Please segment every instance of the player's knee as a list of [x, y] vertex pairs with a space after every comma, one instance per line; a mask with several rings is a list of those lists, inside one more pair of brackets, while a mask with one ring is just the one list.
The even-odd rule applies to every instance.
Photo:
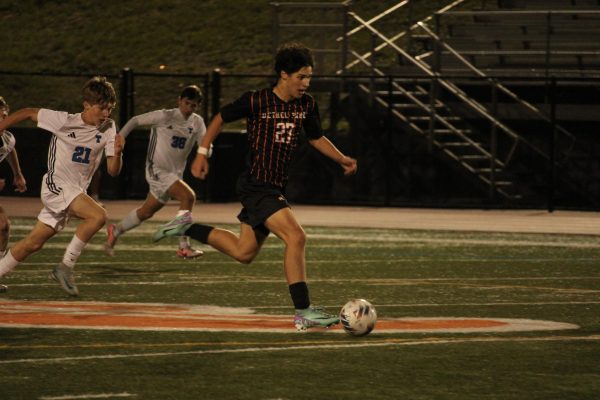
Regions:
[[243, 256], [239, 256], [238, 258], [237, 256], [237, 261], [242, 264], [247, 265], [251, 264], [254, 258], [253, 257]]
[[236, 260], [242, 264], [248, 265], [249, 264], [254, 260], [258, 252], [254, 251], [244, 251], [246, 252], [241, 252], [236, 255]]
[[302, 228], [298, 228], [293, 231], [287, 235], [287, 236], [284, 240], [288, 246], [301, 247], [305, 247], [307, 239], [306, 234]]
[[241, 254], [236, 257], [236, 259], [239, 263], [247, 265], [252, 263], [252, 262], [255, 257], [252, 255], [245, 254]]
[[97, 212], [96, 212], [91, 216], [88, 219], [89, 222], [94, 224], [98, 229], [101, 229], [106, 223], [108, 219], [107, 215], [106, 210], [102, 209]]

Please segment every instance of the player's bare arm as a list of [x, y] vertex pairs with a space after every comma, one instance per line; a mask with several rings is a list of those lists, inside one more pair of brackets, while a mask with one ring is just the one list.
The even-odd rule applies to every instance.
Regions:
[[357, 160], [347, 156], [340, 152], [334, 144], [328, 139], [324, 135], [318, 139], [312, 140], [308, 142], [320, 152], [326, 156], [339, 164], [343, 169], [346, 176], [355, 174], [357, 171]]
[[26, 181], [22, 173], [16, 149], [13, 149], [7, 157], [7, 161], [9, 164], [13, 173], [13, 184], [15, 187], [15, 191], [21, 193], [25, 192], [27, 189], [26, 185]]
[[37, 123], [37, 117], [39, 108], [23, 108], [9, 115], [4, 119], [0, 123], [0, 138], [6, 129], [11, 126], [25, 120], [29, 119]]
[[197, 154], [191, 166], [191, 172], [194, 177], [201, 179], [205, 179], [209, 169], [208, 156], [208, 152], [213, 142], [220, 133], [224, 122], [219, 112], [212, 120], [208, 127], [205, 135], [198, 150]]
[[114, 151], [114, 155], [107, 157], [107, 170], [109, 174], [113, 177], [119, 175], [122, 167], [122, 153], [124, 146], [124, 140], [121, 134], [116, 134], [115, 136]]

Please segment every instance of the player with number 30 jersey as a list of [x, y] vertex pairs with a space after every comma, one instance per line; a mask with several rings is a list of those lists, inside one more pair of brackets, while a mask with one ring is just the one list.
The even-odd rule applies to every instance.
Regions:
[[[206, 130], [202, 117], [194, 113], [186, 119], [178, 108], [166, 110], [158, 110], [137, 116], [137, 123], [142, 126], [152, 126], [146, 162], [146, 178], [150, 181], [163, 181], [167, 188], [175, 181], [182, 178], [190, 152], [203, 136]], [[129, 133], [125, 127], [120, 133], [126, 137]], [[159, 197], [163, 194], [156, 193]]]
[[[199, 87], [195, 85], [189, 85], [183, 89], [178, 99], [178, 108], [158, 110], [135, 116], [129, 120], [119, 133], [126, 138], [133, 129], [142, 126], [151, 128], [146, 161], [145, 176], [150, 189], [146, 199], [140, 207], [130, 211], [124, 219], [116, 224], [110, 224], [107, 228], [107, 240], [105, 244], [105, 252], [112, 257], [118, 237], [150, 218], [166, 204], [169, 199], [173, 198], [179, 201], [180, 207], [176, 216], [169, 224], [176, 226], [190, 224], [192, 220], [192, 209], [196, 200], [194, 191], [182, 180], [188, 157], [191, 151], [202, 139], [206, 131], [206, 127], [201, 116], [194, 112], [201, 102], [203, 97]], [[203, 255], [202, 251], [191, 249], [189, 237], [182, 235], [179, 241], [179, 247], [176, 253], [180, 258], [189, 259]]]

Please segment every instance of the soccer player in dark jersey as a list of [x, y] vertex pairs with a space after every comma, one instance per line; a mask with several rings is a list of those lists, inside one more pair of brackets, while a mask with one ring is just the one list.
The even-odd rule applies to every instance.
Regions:
[[238, 179], [236, 190], [243, 207], [238, 217], [241, 223], [239, 236], [227, 230], [200, 224], [185, 226], [175, 230], [163, 226], [155, 233], [155, 241], [167, 236], [184, 234], [213, 247], [242, 263], [248, 264], [257, 256], [267, 236], [272, 232], [285, 242], [284, 267], [291, 297], [296, 311], [293, 321], [299, 331], [315, 326], [326, 327], [339, 323], [339, 318], [311, 305], [306, 279], [305, 254], [306, 235], [296, 218], [283, 194], [288, 178], [288, 169], [293, 151], [297, 146], [300, 133], [303, 129], [310, 144], [324, 155], [340, 164], [346, 176], [357, 172], [357, 161], [343, 154], [323, 135], [318, 108], [314, 98], [306, 93], [313, 73], [313, 59], [310, 50], [303, 45], [291, 43], [280, 47], [275, 58], [276, 86], [245, 93], [235, 101], [222, 107], [219, 113], [212, 120], [191, 167], [192, 175], [204, 180], [208, 172], [208, 150], [220, 132], [224, 123], [246, 118], [248, 142], [250, 150], [248, 167]]

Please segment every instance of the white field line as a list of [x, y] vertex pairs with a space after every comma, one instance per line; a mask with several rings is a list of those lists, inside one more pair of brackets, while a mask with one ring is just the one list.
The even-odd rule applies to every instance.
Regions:
[[[365, 244], [366, 248], [371, 242], [382, 243], [411, 244], [431, 244], [459, 246], [468, 245], [510, 246], [521, 247], [557, 247], [580, 248], [600, 248], [600, 242], [589, 241], [577, 242], [576, 241], [562, 242], [524, 240], [490, 239], [450, 238], [401, 237], [387, 236], [369, 237], [337, 234], [308, 234], [309, 243], [308, 248], [314, 244], [309, 240], [313, 239], [322, 239], [343, 241], [337, 245], [328, 245], [325, 247], [345, 247], [344, 241], [358, 241]], [[314, 246], [319, 248], [319, 243]]]
[[[495, 277], [433, 278], [346, 278], [342, 277], [330, 278], [316, 278], [310, 279], [311, 282], [330, 283], [361, 283], [374, 285], [379, 284], [386, 284], [411, 285], [421, 283], [437, 282], [442, 283], [488, 282], [517, 281], [563, 281], [568, 280], [577, 281], [581, 280], [585, 281], [600, 280], [600, 276], [558, 276], [554, 277], [526, 276], [520, 277]], [[144, 272], [119, 272], [118, 275], [124, 277], [128, 276], [157, 275], [169, 277], [183, 277], [185, 281], [198, 281], [210, 283], [216, 283], [223, 282], [230, 283], [234, 282], [253, 283], [278, 283], [283, 280], [280, 278], [260, 277], [252, 275], [221, 275], [211, 274], [208, 276], [196, 275], [188, 273], [174, 272], [168, 272], [157, 270], [149, 270]], [[33, 274], [47, 274], [47, 271], [36, 269], [23, 269], [19, 268], [14, 274], [26, 273]], [[76, 267], [75, 272], [80, 273], [87, 278], [92, 278], [95, 273], [90, 273], [83, 269], [78, 271]], [[77, 266], [88, 265], [96, 265], [99, 263], [78, 263]], [[34, 265], [55, 265], [55, 263], [38, 263]], [[132, 264], [128, 262], [124, 262], [119, 264], [127, 265]], [[155, 281], [150, 281], [150, 283], [155, 283]]]
[[[499, 306], [535, 306], [558, 305], [591, 305], [600, 304], [600, 300], [592, 300], [586, 301], [578, 300], [576, 301], [544, 301], [522, 302], [489, 302], [467, 303], [405, 303], [375, 304], [376, 308], [395, 308], [399, 307], [403, 308], [422, 307], [473, 307], [488, 306], [492, 307]], [[250, 309], [256, 309], [269, 310], [282, 309], [289, 310], [289, 305], [284, 305], [278, 306], [274, 305], [266, 306], [254, 305], [247, 308]], [[22, 287], [43, 286], [54, 287], [57, 283], [48, 283], [46, 284], [12, 284], [9, 286]], [[91, 286], [102, 285], [105, 283], [78, 283], [78, 286]], [[340, 305], [335, 304], [327, 305], [326, 304], [322, 307], [334, 309]], [[140, 283], [134, 282], [125, 284], [129, 285], [144, 285], [148, 283]], [[205, 282], [215, 284], [222, 283], [227, 281], [215, 281], [213, 282]], [[95, 302], [84, 301], [77, 303], [94, 304]], [[180, 306], [180, 304], [174, 303], [167, 306]], [[156, 303], [156, 305], [166, 306], [164, 303]], [[162, 283], [154, 282], [150, 284], [158, 285]], [[0, 299], [0, 307], [5, 300]], [[142, 303], [146, 305], [154, 303]], [[313, 280], [315, 283], [319, 280]], [[219, 307], [223, 309], [228, 307]], [[199, 283], [205, 283], [204, 281]]]
[[[375, 304], [377, 309], [388, 308], [410, 308], [417, 307], [421, 308], [436, 307], [486, 307], [509, 306], [537, 306], [560, 305], [593, 305], [600, 304], [600, 300], [579, 300], [575, 301], [543, 301], [521, 302], [482, 302], [474, 303], [470, 302], [456, 303], [407, 303]], [[265, 306], [255, 305], [247, 308], [255, 310], [277, 310], [275, 309], [289, 310], [290, 307], [286, 305], [276, 306]], [[56, 284], [48, 284], [39, 285], [27, 284], [16, 284], [10, 286], [56, 286]], [[325, 305], [322, 306], [328, 309], [335, 309], [340, 305], [336, 304]], [[179, 306], [175, 303], [168, 306]], [[86, 304], [95, 302], [82, 302]], [[94, 286], [93, 283], [88, 286]], [[1, 306], [3, 300], [0, 301]]]
[[[358, 240], [371, 239], [401, 238], [419, 236], [426, 236], [429, 231], [433, 236], [444, 237], [467, 236], [480, 236], [505, 237], [509, 236], [530, 237], [544, 237], [560, 239], [568, 238], [572, 240], [584, 239], [593, 240], [597, 235], [584, 234], [554, 233], [519, 232], [505, 232], [501, 231], [493, 232], [475, 230], [471, 231], [446, 231], [421, 229], [417, 230], [404, 228], [372, 228], [366, 227], [366, 229], [347, 227], [331, 228], [333, 227], [311, 227], [309, 226], [305, 229], [309, 237], [318, 237], [334, 239], [341, 237], [345, 239], [352, 236]], [[125, 233], [125, 237], [151, 238], [160, 225], [145, 223], [132, 230]], [[33, 218], [31, 224], [15, 223], [11, 224], [11, 231], [16, 232], [28, 233], [33, 228], [35, 221]], [[71, 234], [75, 232], [77, 224], [75, 221], [64, 228], [59, 234]], [[228, 229], [237, 234], [239, 231], [239, 225], [223, 224], [216, 224], [215, 226]], [[96, 234], [104, 236], [106, 232], [105, 226]]]
[[[396, 308], [400, 307], [404, 308], [419, 307], [476, 307], [489, 306], [493, 307], [500, 306], [535, 306], [558, 305], [581, 305], [600, 304], [600, 301], [570, 301], [530, 302], [499, 302], [477, 303], [412, 303], [390, 304], [375, 304], [377, 309], [384, 308]], [[253, 306], [252, 309], [288, 309], [290, 306]], [[334, 309], [338, 305], [326, 305], [323, 307]]]
[[[17, 304], [5, 305], [1, 313], [20, 313], [24, 311], [42, 313], [59, 313], [67, 315], [106, 315], [107, 312], [94, 310], [93, 306], [112, 306], [117, 308], [110, 313], [115, 315], [163, 317], [167, 314], [169, 318], [184, 318], [209, 319], [214, 320], [220, 318], [230, 320], [241, 316], [250, 317], [265, 317], [277, 319], [289, 320], [289, 315], [256, 314], [254, 309], [243, 307], [229, 307], [210, 305], [199, 305], [152, 303], [136, 303], [91, 301], [71, 303], [65, 308], [65, 302], [46, 302], [47, 306], [34, 304], [30, 305], [25, 301]], [[137, 309], [131, 311], [130, 306]]]
[[[384, 249], [396, 249], [403, 247], [428, 246], [432, 244], [438, 244], [444, 246], [487, 245], [488, 246], [499, 245], [521, 247], [540, 247], [590, 249], [600, 249], [600, 243], [543, 243], [521, 242], [507, 242], [501, 243], [489, 241], [465, 240], [419, 240], [378, 243], [372, 243], [368, 241], [358, 242], [353, 242], [349, 241], [341, 244], [330, 244], [316, 243], [312, 242], [307, 245], [307, 249]], [[163, 244], [133, 245], [129, 244], [115, 248], [115, 253], [138, 252], [171, 252], [175, 254], [177, 247], [177, 243], [173, 242], [172, 244]], [[68, 243], [46, 243], [42, 249], [64, 250]], [[86, 245], [84, 251], [93, 251], [104, 252], [104, 244], [99, 244], [91, 243]], [[267, 243], [262, 246], [262, 250], [271, 249], [284, 249], [283, 243], [272, 241], [272, 243]], [[200, 244], [193, 244], [192, 247], [207, 252], [219, 252], [210, 246]], [[556, 260], [555, 257], [550, 260]]]
[[[559, 293], [586, 294], [594, 294], [600, 292], [600, 290], [594, 289], [568, 288], [540, 286], [533, 286], [525, 284], [518, 285], [476, 284], [477, 279], [473, 277], [472, 283], [466, 283], [467, 280], [455, 279], [457, 280], [431, 279], [399, 280], [394, 279], [386, 280], [340, 279], [314, 279], [310, 282], [319, 283], [333, 283], [337, 284], [357, 282], [372, 286], [414, 286], [437, 285], [456, 286], [462, 289], [483, 290], [510, 290], [514, 289], [546, 291]], [[273, 284], [280, 283], [282, 279], [262, 278], [247, 278], [235, 277], [234, 280], [224, 278], [216, 279], [212, 276], [210, 280], [200, 276], [194, 279], [187, 279], [162, 281], [139, 280], [133, 281], [125, 280], [109, 282], [96, 282], [80, 279], [77, 284], [82, 287], [101, 286], [165, 286], [188, 285], [215, 285], [230, 284], [234, 282], [249, 284]], [[57, 286], [54, 282], [34, 283], [12, 283], [4, 281], [14, 287], [48, 287]], [[503, 278], [495, 279], [482, 279], [481, 281], [489, 282], [506, 280]], [[516, 281], [524, 281], [528, 278], [520, 278]], [[561, 277], [555, 280], [562, 281]], [[599, 279], [594, 277], [588, 279]]]
[[57, 363], [79, 361], [124, 359], [135, 358], [166, 357], [196, 355], [229, 354], [242, 353], [259, 353], [310, 350], [330, 350], [370, 348], [435, 345], [443, 345], [473, 343], [529, 342], [561, 342], [584, 341], [595, 341], [600, 340], [600, 335], [591, 335], [589, 336], [552, 336], [532, 338], [528, 337], [480, 337], [476, 338], [448, 339], [394, 340], [372, 341], [361, 343], [331, 344], [272, 347], [274, 346], [240, 348], [236, 349], [219, 349], [173, 352], [165, 352], [122, 354], [113, 354], [86, 356], [46, 358], [35, 358], [8, 360], [0, 360], [1, 365], [32, 363]]
[[39, 400], [65, 400], [88, 399], [97, 399], [120, 398], [131, 397], [135, 397], [138, 395], [125, 392], [123, 393], [112, 393], [90, 394], [73, 395], [51, 396], [43, 396], [39, 397]]
[[[593, 249], [600, 249], [600, 242], [596, 243], [590, 242], [547, 242], [496, 240], [464, 239], [411, 238], [388, 240], [380, 238], [364, 238], [340, 237], [339, 240], [345, 240], [345, 242], [339, 243], [319, 243], [314, 241], [310, 241], [311, 235], [306, 248], [390, 248], [422, 246], [427, 245], [456, 246], [498, 246], [521, 247], [539, 247], [562, 248]], [[169, 245], [158, 245], [150, 243], [147, 246], [141, 245], [116, 246], [115, 251], [138, 251], [142, 250], [157, 251], [172, 251], [176, 250], [177, 243], [173, 243]], [[263, 249], [276, 249], [283, 248], [283, 242], [272, 240], [263, 245]], [[67, 243], [49, 243], [43, 247], [63, 249]], [[85, 248], [97, 251], [103, 251], [103, 245], [95, 244], [88, 244]], [[203, 250], [213, 250], [212, 247], [197, 243], [193, 246]]]
[[[586, 237], [570, 236], [566, 242], [562, 236], [560, 242], [558, 238], [540, 240], [520, 237], [513, 240], [504, 238], [492, 239], [437, 237], [415, 237], [405, 233], [391, 234], [387, 231], [370, 232], [366, 230], [365, 234], [308, 233], [309, 247], [322, 248], [354, 247], [350, 242], [358, 242], [361, 247], [369, 247], [376, 243], [382, 244], [387, 243], [393, 243], [397, 245], [434, 244], [451, 246], [474, 245], [508, 246], [523, 247], [556, 247], [579, 248], [600, 248], [600, 241]], [[170, 246], [164, 245], [156, 246], [149, 241], [156, 228], [142, 227], [124, 235], [133, 238], [148, 238], [148, 246], [139, 246], [139, 249], [160, 249], [155, 252], [173, 248], [176, 244]], [[265, 244], [263, 248], [277, 248], [282, 247], [282, 242], [272, 239]], [[116, 251], [134, 251], [136, 246], [117, 246]], [[19, 230], [28, 231], [33, 227], [19, 225], [11, 227], [12, 231]], [[96, 250], [103, 250], [103, 245], [90, 244], [86, 247]], [[318, 240], [332, 240], [338, 242], [328, 244], [318, 243]], [[75, 228], [66, 228], [62, 233], [73, 233]], [[43, 247], [56, 246], [63, 248], [65, 244], [48, 244]], [[210, 247], [195, 243], [205, 249]], [[96, 235], [103, 236], [103, 230]]]
[[[368, 284], [371, 286], [416, 286], [435, 285], [456, 286], [462, 289], [483, 290], [511, 290], [515, 289], [545, 291], [560, 293], [585, 294], [591, 294], [600, 293], [600, 290], [592, 289], [565, 288], [519, 285], [468, 285], [458, 282], [432, 282], [422, 281], [417, 283], [378, 283]], [[214, 285], [231, 284], [231, 281], [219, 280], [205, 280], [199, 278], [195, 280], [163, 281], [139, 281], [103, 282], [93, 282], [78, 280], [78, 286], [82, 287], [103, 286], [165, 286], [188, 285]], [[51, 287], [56, 286], [56, 283], [11, 283], [9, 280], [4, 282], [14, 287]], [[237, 283], [254, 284], [272, 284], [281, 283], [281, 280], [263, 279], [265, 280], [237, 281]], [[315, 283], [328, 282], [316, 279], [310, 281]], [[340, 284], [340, 281], [335, 282]]]
[[[119, 247], [118, 245], [115, 249], [115, 253], [124, 252], [171, 252], [174, 256], [178, 246], [174, 241], [172, 244], [163, 244], [159, 245], [150, 243], [147, 245], [126, 245]], [[43, 248], [44, 249], [64, 250], [68, 244], [66, 243], [46, 243]], [[104, 244], [99, 244], [90, 243], [85, 246], [84, 251], [100, 251], [104, 252]], [[199, 244], [197, 245], [193, 245], [192, 247], [202, 250], [205, 252], [218, 252], [211, 247]], [[111, 260], [107, 255], [106, 257], [107, 262]]]
[[[566, 261], [573, 262], [598, 262], [598, 257], [580, 258], [570, 257], [572, 258], [508, 258], [504, 259], [500, 258], [490, 259], [449, 259], [445, 258], [425, 259], [415, 258], [391, 259], [364, 259], [330, 260], [308, 259], [307, 262], [310, 265], [329, 264], [358, 264], [356, 265], [379, 263], [393, 264], [410, 263], [432, 263], [449, 262], [470, 264], [475, 263], [483, 264], [488, 263], [492, 263], [497, 264], [519, 262], [540, 263]], [[124, 266], [143, 265], [151, 265], [156, 263], [149, 261], [118, 261], [107, 258], [106, 260], [84, 261], [78, 261], [76, 266], [84, 266], [88, 265], [95, 266], [106, 264], [113, 266], [126, 265]], [[202, 267], [204, 262], [202, 258], [188, 260], [176, 259], [169, 261], [160, 261], [160, 266], [173, 265], [186, 265]], [[31, 272], [34, 270], [26, 270], [27, 266], [55, 266], [57, 262], [30, 262], [26, 261], [15, 270], [22, 272]], [[241, 265], [232, 260], [214, 260], [206, 261], [210, 266], [219, 265]], [[259, 260], [251, 262], [253, 266], [262, 265], [282, 264], [283, 260]], [[252, 268], [243, 265], [239, 268]]]
[[[155, 233], [159, 226], [160, 225], [156, 225], [143, 224], [134, 229], [125, 233], [126, 236], [137, 237], [146, 237], [150, 238]], [[33, 227], [36, 220], [31, 220], [33, 224], [11, 224], [11, 231], [18, 231], [26, 233], [30, 231]], [[62, 230], [61, 230], [59, 234], [64, 233], [74, 233], [76, 229], [77, 224], [77, 220], [74, 220]], [[98, 231], [97, 235], [106, 235], [106, 227], [104, 227], [99, 231]]]

